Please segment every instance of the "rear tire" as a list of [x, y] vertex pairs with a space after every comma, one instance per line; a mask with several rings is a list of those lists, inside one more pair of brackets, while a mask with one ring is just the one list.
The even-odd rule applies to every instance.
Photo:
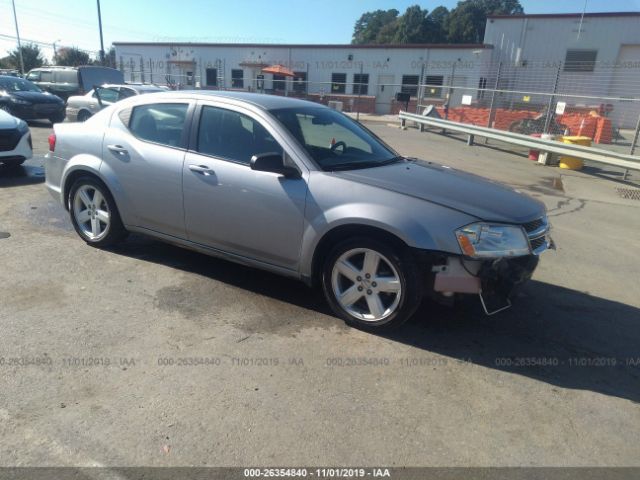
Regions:
[[79, 236], [89, 245], [101, 248], [113, 245], [124, 239], [128, 233], [122, 222], [114, 200], [106, 185], [95, 177], [84, 176], [77, 179], [71, 187], [69, 198], [69, 211], [72, 223]]
[[333, 247], [326, 258], [322, 273], [322, 285], [325, 296], [332, 310], [349, 325], [368, 331], [383, 331], [397, 328], [409, 319], [417, 309], [422, 299], [423, 284], [418, 266], [407, 248], [398, 248], [374, 239], [357, 237], [340, 242]]
[[84, 122], [90, 118], [91, 116], [92, 115], [88, 112], [86, 111], [82, 111], [78, 113], [77, 120], [79, 122]]

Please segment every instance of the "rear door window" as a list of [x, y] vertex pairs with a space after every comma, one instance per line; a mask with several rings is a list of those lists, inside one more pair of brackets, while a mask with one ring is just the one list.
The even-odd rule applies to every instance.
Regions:
[[184, 132], [188, 107], [188, 103], [160, 103], [137, 106], [133, 108], [131, 114], [128, 126], [133, 135], [142, 140], [172, 147], [181, 148], [186, 148], [186, 142]]

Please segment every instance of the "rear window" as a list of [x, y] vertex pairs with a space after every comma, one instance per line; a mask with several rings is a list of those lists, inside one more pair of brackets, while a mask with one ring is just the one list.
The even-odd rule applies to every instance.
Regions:
[[112, 84], [124, 84], [124, 78], [123, 73], [115, 69], [104, 67], [83, 67], [78, 69], [79, 75], [79, 80], [82, 87], [87, 91], [97, 85]]
[[133, 108], [129, 122], [129, 129], [133, 135], [142, 140], [173, 147], [182, 148], [186, 148], [186, 142], [183, 133], [188, 108], [188, 104], [176, 103], [164, 103], [160, 104], [153, 104], [138, 106]]
[[78, 76], [76, 70], [65, 70], [61, 71], [55, 71], [56, 83], [61, 83], [78, 84]]

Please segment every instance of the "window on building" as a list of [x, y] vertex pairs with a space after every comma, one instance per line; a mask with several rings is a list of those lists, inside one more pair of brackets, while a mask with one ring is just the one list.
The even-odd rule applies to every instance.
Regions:
[[353, 79], [354, 84], [353, 85], [353, 95], [367, 95], [368, 93], [369, 74], [354, 74]]
[[206, 85], [209, 86], [217, 86], [217, 69], [215, 68], [207, 68], [206, 71]]
[[249, 116], [229, 110], [214, 107], [204, 106], [201, 114], [198, 132], [197, 151], [204, 154], [227, 159], [231, 161], [248, 165], [253, 155], [270, 152], [283, 153], [283, 149], [262, 125]]
[[294, 72], [293, 85], [293, 91], [300, 93], [307, 93], [307, 72]]
[[232, 79], [232, 88], [244, 88], [243, 70], [241, 69], [232, 69], [231, 73]]
[[444, 77], [441, 75], [427, 75], [425, 78], [425, 85], [423, 94], [425, 98], [440, 98], [442, 95], [442, 86], [444, 82]]
[[347, 77], [346, 73], [332, 73], [331, 82], [331, 93], [336, 94], [344, 94], [346, 91], [346, 85]]
[[134, 107], [129, 122], [129, 130], [139, 139], [163, 145], [174, 147], [184, 148], [185, 145], [183, 133], [188, 104], [162, 103], [160, 104], [151, 104]]
[[487, 78], [485, 77], [480, 77], [479, 80], [478, 85], [478, 89], [477, 98], [480, 99], [484, 98], [485, 94], [485, 90], [487, 86]]
[[564, 71], [569, 72], [590, 72], [594, 71], [597, 54], [597, 50], [569, 49], [566, 53], [564, 67]]
[[403, 75], [402, 78], [401, 92], [410, 94], [412, 96], [417, 96], [419, 80], [419, 75]]
[[277, 91], [284, 91], [285, 89], [286, 83], [286, 77], [283, 75], [278, 75], [274, 74], [273, 77], [273, 89]]

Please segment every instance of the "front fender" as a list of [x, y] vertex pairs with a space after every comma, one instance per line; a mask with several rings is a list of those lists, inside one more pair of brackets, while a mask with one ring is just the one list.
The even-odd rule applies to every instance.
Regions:
[[300, 272], [303, 277], [312, 275], [314, 252], [324, 236], [336, 228], [347, 225], [358, 225], [377, 228], [395, 236], [411, 247], [427, 250], [461, 253], [454, 234], [455, 229], [470, 222], [471, 218], [467, 215], [426, 202], [420, 201], [422, 208], [420, 215], [410, 215], [415, 209], [401, 209], [395, 206], [372, 203], [350, 203], [336, 206], [325, 211], [315, 211], [313, 216], [307, 218], [302, 240]]

